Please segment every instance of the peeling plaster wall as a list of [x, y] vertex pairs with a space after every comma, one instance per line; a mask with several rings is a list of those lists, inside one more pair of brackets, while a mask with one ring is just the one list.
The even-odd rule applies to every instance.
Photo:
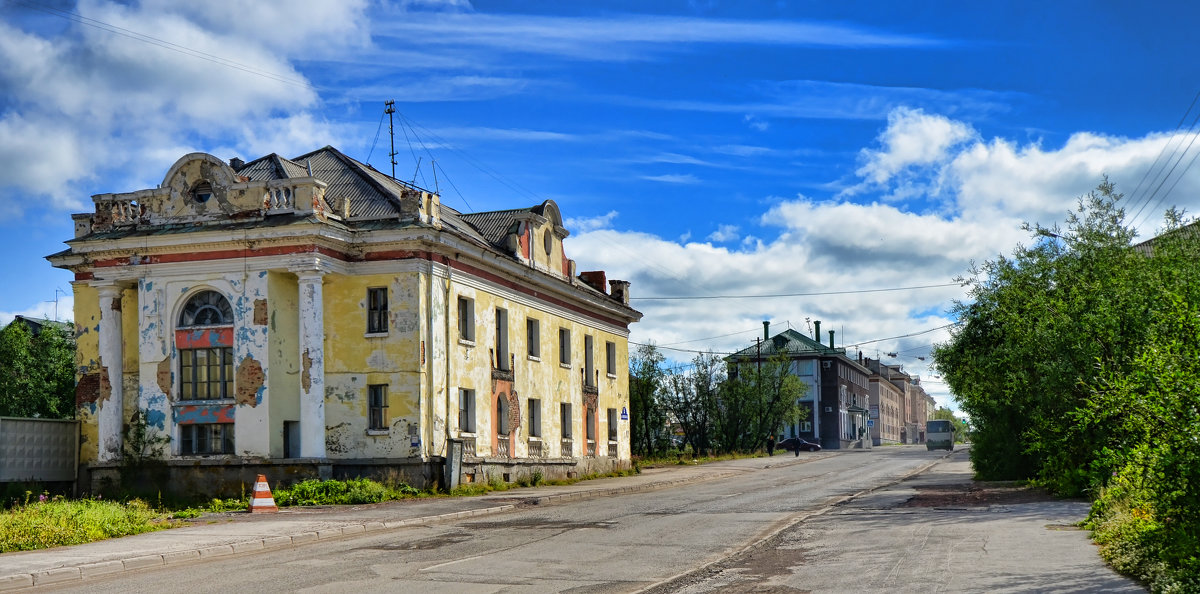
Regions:
[[448, 312], [447, 294], [449, 283], [442, 267], [430, 267], [429, 272], [420, 276], [424, 302], [422, 306], [426, 313], [423, 331], [419, 334], [425, 342], [423, 371], [425, 375], [424, 379], [422, 407], [421, 415], [425, 428], [424, 434], [425, 456], [446, 456], [447, 426], [451, 409], [455, 410], [457, 394], [453, 386], [447, 385], [447, 352], [448, 338], [454, 331]]
[[[326, 446], [330, 458], [405, 458], [421, 456], [420, 412], [421, 376], [419, 276], [415, 271], [402, 273], [327, 277], [324, 288], [326, 327], [325, 377], [326, 395]], [[386, 288], [388, 292], [388, 314], [387, 333], [366, 334], [368, 288]], [[368, 385], [387, 384], [388, 406], [386, 413], [387, 431], [368, 431], [369, 408]]]
[[267, 302], [267, 324], [269, 341], [268, 366], [266, 375], [271, 394], [267, 408], [273, 423], [270, 432], [271, 457], [284, 458], [283, 421], [299, 422], [300, 417], [299, 395], [300, 391], [300, 372], [298, 359], [299, 345], [299, 329], [298, 310], [299, 306], [298, 285], [295, 277], [289, 273], [269, 272], [267, 279], [269, 298]]
[[137, 291], [139, 307], [136, 318], [132, 316], [123, 319], [127, 328], [134, 328], [137, 333], [137, 350], [139, 365], [130, 368], [138, 371], [137, 385], [136, 398], [129, 398], [142, 410], [149, 429], [155, 436], [170, 436], [172, 428], [170, 424], [171, 415], [170, 396], [175, 377], [172, 363], [170, 337], [173, 324], [170, 318], [170, 306], [161, 282], [149, 277], [139, 280]]
[[99, 394], [99, 332], [100, 314], [97, 290], [83, 282], [74, 282], [73, 286], [74, 300], [74, 316], [76, 327], [76, 347], [77, 417], [80, 421], [80, 463], [94, 463], [98, 458], [98, 431], [96, 415], [97, 409], [95, 401]]
[[265, 381], [269, 368], [268, 324], [257, 324], [255, 313], [256, 302], [268, 299], [268, 272], [264, 270], [251, 270], [240, 274], [231, 275], [228, 280], [231, 291], [228, 295], [233, 310], [234, 322], [234, 360], [236, 414], [234, 419], [236, 453], [245, 456], [271, 456], [271, 438], [274, 428], [269, 412], [269, 390]]
[[[593, 336], [594, 369], [599, 371], [596, 439], [598, 455], [607, 454], [607, 408], [616, 409], [618, 417], [618, 446], [620, 459], [629, 459], [629, 422], [620, 420], [620, 411], [628, 408], [628, 345], [626, 336], [600, 328], [562, 310], [546, 304], [532, 305], [501, 290], [483, 288], [475, 283], [459, 282], [451, 284], [451, 336], [448, 355], [451, 397], [450, 424], [457, 437], [459, 388], [475, 389], [476, 407], [476, 451], [481, 456], [493, 456], [496, 431], [496, 388], [507, 388], [491, 379], [491, 352], [496, 346], [496, 307], [507, 309], [509, 350], [513, 357], [513, 389], [516, 393], [520, 412], [519, 424], [510, 427], [514, 457], [528, 456], [529, 428], [528, 403], [531, 398], [541, 400], [541, 435], [545, 456], [583, 456], [586, 436], [582, 372], [585, 364], [584, 335]], [[475, 343], [471, 344], [459, 339], [457, 301], [460, 296], [473, 299], [475, 306]], [[572, 404], [572, 423], [573, 452], [560, 453], [561, 428], [560, 402]], [[528, 357], [526, 320], [531, 317], [539, 320], [540, 358]], [[570, 329], [571, 363], [565, 367], [559, 363], [559, 328]], [[616, 350], [616, 372], [612, 378], [606, 375], [605, 342], [614, 342]]]

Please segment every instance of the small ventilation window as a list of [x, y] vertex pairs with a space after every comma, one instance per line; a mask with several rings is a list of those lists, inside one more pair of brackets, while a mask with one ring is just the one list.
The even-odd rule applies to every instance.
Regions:
[[195, 185], [191, 191], [191, 195], [194, 200], [199, 203], [206, 203], [212, 196], [213, 192], [211, 184], [205, 180]]
[[550, 229], [546, 229], [543, 234], [543, 241], [545, 253], [550, 256], [553, 247], [552, 234]]

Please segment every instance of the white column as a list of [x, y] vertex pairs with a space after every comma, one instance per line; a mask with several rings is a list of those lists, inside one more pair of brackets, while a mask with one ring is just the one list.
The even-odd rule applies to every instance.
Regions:
[[323, 272], [317, 271], [297, 271], [299, 294], [299, 335], [301, 380], [300, 407], [300, 456], [306, 458], [325, 458], [325, 401], [323, 345], [324, 332], [323, 323]]
[[110, 387], [108, 397], [104, 398], [102, 393], [97, 405], [98, 449], [98, 461], [103, 462], [112, 462], [120, 460], [122, 455], [123, 395], [123, 348], [122, 317], [120, 307], [122, 287], [114, 285], [97, 286], [101, 318], [98, 335], [100, 363], [107, 376]]

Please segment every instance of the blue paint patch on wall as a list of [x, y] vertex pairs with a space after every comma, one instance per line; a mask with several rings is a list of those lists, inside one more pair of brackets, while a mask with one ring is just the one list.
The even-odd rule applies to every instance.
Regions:
[[144, 417], [148, 425], [157, 429], [162, 430], [166, 428], [166, 414], [160, 410], [151, 409], [145, 411]]
[[265, 271], [259, 271], [259, 278], [264, 278], [268, 275], [268, 271], [263, 270]]

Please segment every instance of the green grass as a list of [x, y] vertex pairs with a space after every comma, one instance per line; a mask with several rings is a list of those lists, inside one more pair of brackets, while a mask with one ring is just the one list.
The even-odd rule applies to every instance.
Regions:
[[144, 502], [136, 499], [125, 503], [90, 499], [72, 500], [54, 498], [44, 501], [34, 501], [15, 506], [0, 513], [0, 553], [78, 544], [159, 530], [172, 527], [166, 513], [154, 510]]

